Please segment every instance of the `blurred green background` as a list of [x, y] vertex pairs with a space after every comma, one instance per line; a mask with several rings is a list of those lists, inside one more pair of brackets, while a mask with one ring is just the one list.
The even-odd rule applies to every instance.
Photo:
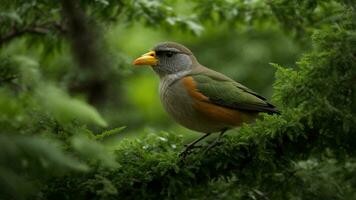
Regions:
[[[165, 1], [164, 5], [169, 6], [169, 10], [173, 10], [176, 16], [183, 16], [193, 20], [184, 28], [180, 28], [178, 23], [169, 18], [161, 19], [155, 19], [151, 16], [144, 17], [136, 15], [145, 15], [136, 8], [132, 8], [137, 20], [133, 19], [125, 20], [118, 17], [117, 21], [108, 23], [105, 21], [107, 16], [99, 14], [104, 20], [93, 18], [96, 22], [89, 25], [89, 31], [93, 31], [96, 38], [88, 41], [103, 43], [94, 46], [98, 59], [105, 60], [93, 64], [99, 64], [100, 66], [87, 66], [83, 71], [82, 66], [78, 66], [77, 55], [72, 51], [78, 51], [71, 43], [70, 39], [66, 39], [66, 35], [46, 34], [29, 34], [12, 40], [3, 45], [0, 54], [1, 58], [18, 57], [24, 58], [29, 62], [35, 61], [37, 73], [45, 83], [41, 82], [40, 85], [50, 83], [68, 92], [71, 96], [88, 102], [96, 108], [108, 125], [105, 129], [126, 126], [120, 137], [129, 137], [139, 133], [163, 130], [183, 134], [190, 131], [173, 122], [164, 111], [160, 103], [158, 93], [158, 78], [149, 67], [142, 67], [134, 68], [131, 64], [132, 60], [152, 48], [159, 42], [168, 41], [175, 41], [183, 44], [190, 48], [201, 63], [206, 66], [225, 74], [268, 98], [273, 94], [272, 87], [275, 69], [269, 63], [278, 63], [284, 66], [293, 67], [298, 57], [308, 46], [295, 41], [292, 37], [288, 37], [275, 20], [266, 18], [264, 22], [261, 18], [250, 19], [250, 23], [241, 23], [237, 13], [230, 11], [232, 16], [219, 16], [220, 11], [215, 13], [211, 10], [211, 17], [205, 19], [200, 23], [196, 23], [197, 14], [193, 12], [194, 6], [188, 1]], [[144, 2], [146, 6], [161, 9], [163, 2], [157, 1], [136, 1], [137, 3]], [[95, 81], [100, 82], [100, 86], [89, 85]], [[98, 132], [103, 130], [99, 127], [91, 127]], [[264, 4], [256, 1], [255, 6]], [[79, 48], [86, 48], [87, 42]], [[129, 6], [134, 2], [126, 1]], [[99, 0], [94, 6], [100, 6]], [[224, 15], [230, 14], [228, 9]], [[151, 18], [154, 22], [146, 22]], [[216, 1], [216, 6], [221, 5]], [[202, 10], [202, 15], [207, 11]], [[252, 22], [259, 19], [258, 23]], [[203, 5], [209, 5], [208, 1]], [[94, 98], [92, 93], [97, 94]], [[256, 17], [251, 14], [251, 18]]]
[[[355, 162], [353, 125], [356, 121], [350, 108], [354, 105], [355, 21], [355, 5], [352, 0], [158, 0], [2, 0], [0, 4], [0, 199], [44, 199], [80, 197], [84, 199], [115, 199], [133, 194], [132, 198], [179, 194], [184, 189], [182, 195], [204, 197], [214, 193], [216, 197], [227, 198], [230, 192], [244, 199], [272, 198], [276, 195], [283, 199], [299, 199], [309, 193], [309, 199], [333, 197], [340, 199], [354, 193]], [[179, 42], [191, 49], [201, 64], [223, 73], [267, 98], [283, 111], [281, 116], [266, 116], [254, 125], [229, 131], [234, 137], [224, 137], [225, 145], [205, 157], [198, 155], [183, 165], [178, 155], [188, 141], [200, 135], [175, 123], [162, 108], [158, 93], [158, 78], [150, 67], [133, 67], [132, 61], [158, 44], [165, 41]], [[278, 79], [275, 81], [276, 66], [284, 66], [278, 68]], [[190, 187], [199, 182], [199, 188]]]
[[[117, 167], [116, 159], [111, 154], [113, 149], [118, 148], [124, 139], [164, 132], [182, 136], [183, 140], [191, 140], [200, 135], [175, 123], [162, 108], [158, 93], [158, 78], [150, 67], [133, 67], [132, 61], [155, 46], [158, 42], [173, 41], [181, 43], [191, 49], [201, 64], [227, 75], [269, 99], [272, 99], [275, 68], [269, 63], [274, 63], [293, 68], [297, 59], [310, 48], [308, 32], [308, 25], [291, 27], [280, 23], [273, 10], [293, 11], [294, 7], [286, 1], [269, 5], [264, 1], [237, 1], [219, 0], [215, 1], [139, 0], [52, 1], [40, 0], [3, 0], [0, 5], [0, 126], [1, 133], [0, 150], [0, 185], [6, 194], [0, 197], [23, 198], [40, 186], [45, 184], [49, 177], [60, 175], [69, 169], [83, 171], [89, 170], [87, 166], [97, 162], [104, 166]], [[287, 11], [280, 16], [290, 16]], [[283, 22], [294, 19], [285, 18]]]
[[[117, 127], [126, 126], [126, 128], [120, 136], [133, 136], [138, 133], [144, 133], [151, 130], [158, 131], [162, 130], [180, 133], [191, 132], [172, 121], [161, 106], [158, 94], [158, 78], [150, 67], [133, 67], [131, 63], [133, 59], [154, 47], [157, 43], [165, 41], [175, 41], [183, 44], [190, 48], [201, 63], [206, 66], [223, 73], [270, 99], [275, 70], [269, 63], [278, 63], [285, 66], [293, 67], [296, 60], [304, 47], [297, 43], [290, 37], [286, 36], [276, 24], [268, 22], [255, 25], [232, 25], [227, 22], [208, 22], [201, 24], [194, 24], [196, 32], [178, 29], [173, 25], [167, 28], [145, 24], [141, 19], [123, 23], [119, 20], [108, 25], [96, 24], [91, 28], [100, 27], [99, 32], [101, 45], [97, 47], [98, 56], [107, 59], [99, 69], [88, 65], [88, 69], [82, 70], [75, 61], [70, 45], [70, 41], [50, 35], [21, 37], [3, 45], [0, 53], [2, 57], [14, 57], [19, 56], [29, 62], [35, 62], [37, 66], [25, 66], [24, 68], [34, 67], [32, 70], [39, 70], [32, 75], [41, 76], [45, 81], [70, 92], [72, 96], [91, 103], [99, 112], [108, 124], [108, 129]], [[192, 12], [186, 10], [188, 3], [173, 4], [172, 9], [179, 15]], [[86, 78], [95, 83], [95, 78], [104, 80], [100, 87], [86, 83]], [[92, 100], [88, 91], [94, 92], [96, 100]], [[78, 89], [76, 84], [87, 85]], [[91, 127], [98, 131], [102, 130], [97, 127]], [[98, 74], [93, 79], [90, 74]], [[31, 76], [27, 71], [25, 76]], [[86, 48], [84, 44], [81, 48]]]

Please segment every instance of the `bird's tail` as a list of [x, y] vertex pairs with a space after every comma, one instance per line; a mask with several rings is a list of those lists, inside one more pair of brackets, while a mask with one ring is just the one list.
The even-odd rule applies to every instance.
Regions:
[[266, 112], [266, 113], [271, 114], [276, 114], [280, 115], [281, 114], [279, 110], [273, 105], [269, 103], [267, 103], [267, 106], [269, 106], [265, 108]]

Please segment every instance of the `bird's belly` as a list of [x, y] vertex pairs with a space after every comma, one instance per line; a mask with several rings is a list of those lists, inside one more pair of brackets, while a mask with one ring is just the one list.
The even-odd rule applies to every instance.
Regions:
[[178, 81], [171, 85], [165, 85], [165, 83], [161, 83], [160, 88], [160, 98], [163, 105], [165, 109], [174, 119], [176, 121], [187, 128], [197, 131], [207, 133], [217, 132], [230, 127], [228, 124], [208, 118], [194, 108], [194, 102], [192, 98], [188, 94], [180, 81]]

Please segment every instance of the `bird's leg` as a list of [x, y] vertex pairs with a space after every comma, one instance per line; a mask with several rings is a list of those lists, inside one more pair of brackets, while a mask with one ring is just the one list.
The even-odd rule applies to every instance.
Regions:
[[180, 153], [180, 156], [184, 158], [190, 151], [190, 150], [194, 148], [195, 144], [196, 144], [211, 134], [212, 133], [208, 133], [199, 138], [187, 145], [182, 153]]
[[[191, 147], [191, 149], [200, 148], [201, 148], [205, 145], [195, 145]], [[191, 144], [185, 144], [184, 147], [186, 147], [190, 145]]]
[[218, 143], [224, 134], [228, 129], [223, 129], [215, 140], [204, 150], [204, 154], [206, 152], [218, 144]]

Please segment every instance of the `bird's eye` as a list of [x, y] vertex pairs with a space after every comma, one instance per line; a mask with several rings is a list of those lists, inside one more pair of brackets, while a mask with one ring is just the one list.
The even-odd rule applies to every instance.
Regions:
[[166, 52], [166, 56], [168, 57], [172, 57], [173, 56], [173, 52]]

